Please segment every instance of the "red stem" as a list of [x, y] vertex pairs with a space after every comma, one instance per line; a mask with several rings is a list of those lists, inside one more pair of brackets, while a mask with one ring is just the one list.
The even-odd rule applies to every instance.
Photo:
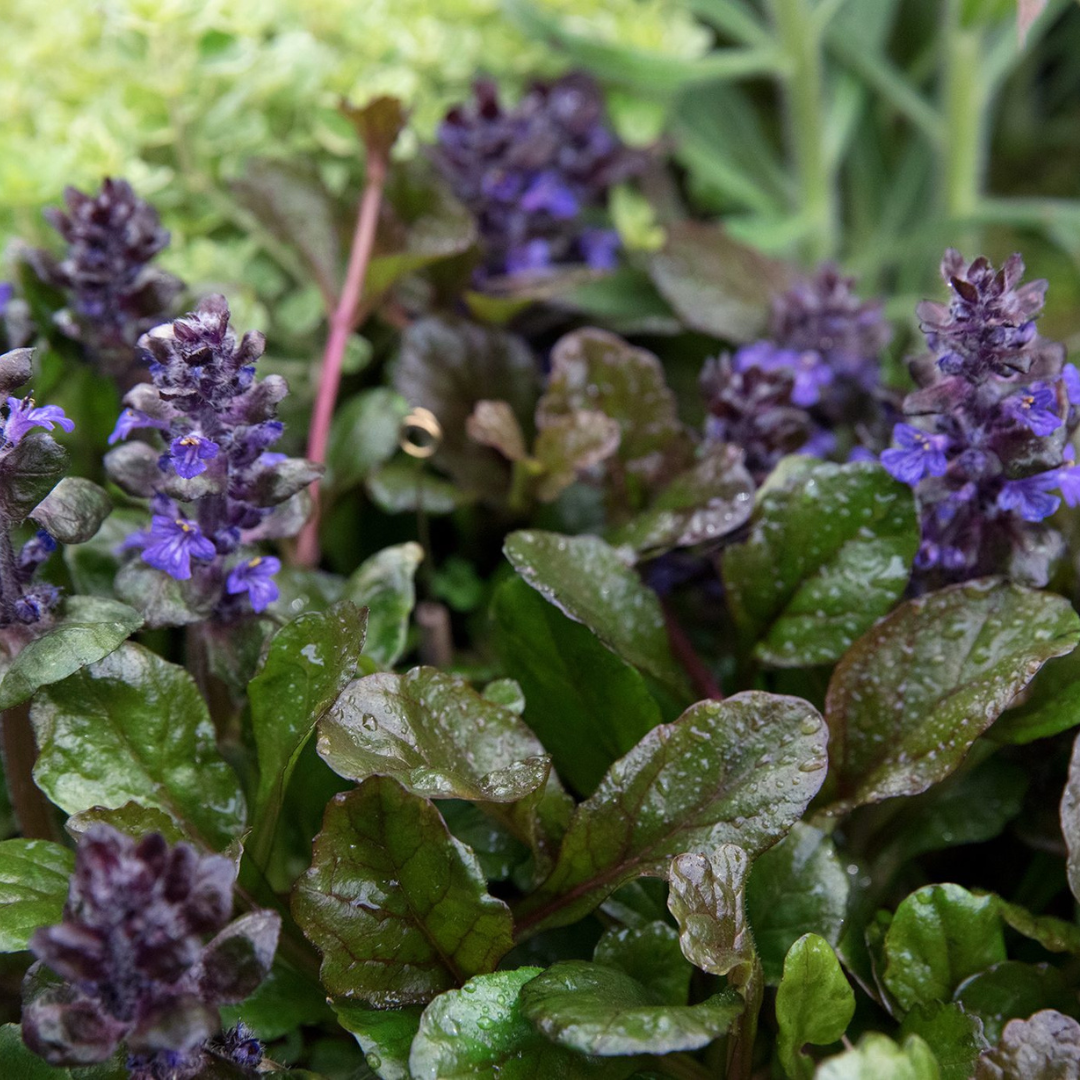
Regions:
[[724, 695], [720, 686], [699, 656], [685, 632], [667, 603], [661, 602], [668, 636], [673, 654], [689, 677], [695, 691], [705, 699], [720, 701], [724, 700]]
[[[307, 458], [317, 463], [325, 462], [330, 427], [340, 386], [342, 367], [348, 340], [356, 325], [356, 317], [362, 296], [364, 280], [373, 251], [380, 208], [388, 165], [386, 158], [377, 153], [369, 153], [366, 185], [360, 203], [345, 282], [337, 306], [330, 318], [330, 329], [321, 365], [318, 389], [308, 441]], [[313, 501], [312, 513], [298, 539], [295, 562], [300, 566], [313, 567], [318, 563], [320, 554], [318, 536], [320, 509], [319, 486], [317, 482], [311, 486]]]

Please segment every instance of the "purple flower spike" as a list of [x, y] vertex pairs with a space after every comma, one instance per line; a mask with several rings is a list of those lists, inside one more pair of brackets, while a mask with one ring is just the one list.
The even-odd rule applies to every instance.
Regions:
[[527, 213], [544, 212], [559, 220], [572, 219], [577, 215], [580, 209], [580, 205], [572, 190], [563, 182], [555, 172], [545, 171], [535, 178], [522, 197], [520, 205]]
[[281, 562], [273, 556], [264, 557], [256, 556], [237, 565], [228, 576], [226, 589], [229, 594], [248, 593], [252, 609], [259, 614], [280, 595], [278, 587], [272, 577], [281, 569]]
[[997, 505], [1000, 510], [1016, 513], [1026, 521], [1039, 522], [1053, 514], [1061, 504], [1061, 499], [1050, 492], [1058, 485], [1058, 478], [1055, 471], [1040, 474], [1020, 480], [1006, 482], [997, 498]]
[[170, 459], [177, 474], [182, 478], [189, 479], [199, 475], [207, 470], [205, 462], [218, 456], [219, 444], [196, 433], [190, 433], [174, 439], [170, 445]]
[[1057, 412], [1057, 398], [1053, 389], [1044, 382], [1035, 382], [1022, 391], [1005, 399], [1003, 409], [1012, 419], [1025, 426], [1035, 434], [1041, 436], [1049, 435], [1062, 425], [1063, 421]]
[[36, 407], [32, 396], [20, 400], [9, 396], [7, 403], [9, 414], [2, 430], [4, 439], [12, 445], [17, 444], [26, 433], [35, 427], [42, 427], [52, 431], [57, 424], [67, 432], [73, 431], [75, 425], [73, 421], [65, 416], [63, 409], [54, 405]]
[[905, 423], [898, 423], [894, 429], [894, 438], [900, 447], [884, 451], [881, 455], [881, 464], [896, 479], [913, 487], [926, 476], [943, 476], [947, 468], [945, 452], [948, 447], [947, 436], [929, 434]]
[[213, 543], [203, 535], [197, 524], [181, 517], [154, 515], [152, 524], [142, 556], [145, 562], [179, 580], [188, 580], [191, 576], [191, 559], [211, 560], [217, 553]]

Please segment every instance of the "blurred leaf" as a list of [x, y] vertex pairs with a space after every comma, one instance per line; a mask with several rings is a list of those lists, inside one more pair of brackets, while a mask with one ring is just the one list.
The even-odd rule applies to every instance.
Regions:
[[351, 680], [356, 676], [367, 625], [367, 615], [348, 602], [342, 602], [321, 613], [304, 614], [282, 627], [271, 641], [264, 664], [248, 686], [251, 705], [251, 730], [257, 750], [259, 778], [252, 815], [253, 833], [246, 844], [261, 867], [268, 859], [285, 792], [302, 750], [319, 721]]
[[796, 940], [808, 934], [824, 939], [831, 946], [837, 946], [848, 919], [849, 879], [830, 837], [820, 830], [798, 821], [787, 837], [756, 859], [747, 889], [747, 908], [766, 982], [771, 985], [779, 983], [787, 954]]
[[1011, 1020], [1005, 1027], [997, 1047], [984, 1051], [977, 1064], [973, 1080], [1075, 1080], [1080, 1074], [1080, 1022], [1053, 1010], [1043, 1010], [1026, 1019]]
[[464, 988], [439, 995], [424, 1011], [408, 1062], [412, 1080], [596, 1080], [623, 1080], [636, 1070], [639, 1061], [633, 1058], [604, 1060], [585, 1057], [549, 1041], [524, 1017], [519, 996], [521, 989], [542, 971], [535, 966], [471, 978]]
[[34, 350], [30, 348], [17, 348], [0, 354], [0, 392], [5, 398], [15, 390], [30, 380], [33, 374], [33, 362]]
[[652, 256], [649, 269], [658, 288], [689, 328], [723, 340], [741, 344], [752, 340], [764, 333], [771, 298], [789, 285], [789, 272], [786, 267], [729, 237], [719, 228], [701, 222], [683, 221], [669, 224], [667, 242], [663, 250]]
[[989, 578], [951, 587], [905, 603], [858, 640], [838, 663], [829, 685], [825, 712], [830, 729], [830, 778], [837, 782], [840, 809], [923, 791], [953, 771], [979, 736], [1047, 660], [1075, 647], [1080, 619], [1064, 599]]
[[493, 448], [509, 461], [516, 462], [524, 460], [528, 455], [523, 432], [511, 406], [506, 401], [480, 400], [476, 405], [465, 423], [469, 437], [479, 444]]
[[327, 455], [327, 471], [322, 483], [325, 489], [339, 494], [362, 482], [372, 470], [388, 461], [397, 450], [401, 423], [409, 409], [404, 399], [394, 391], [382, 386], [355, 394], [335, 411], [330, 431]]
[[0, 711], [25, 701], [41, 687], [64, 679], [81, 668], [106, 656], [141, 626], [142, 620], [137, 611], [117, 601], [96, 597], [71, 596], [65, 599], [59, 614], [45, 633], [29, 641], [14, 657], [5, 672], [0, 672]]
[[140, 614], [147, 629], [187, 625], [200, 622], [210, 615], [221, 596], [220, 582], [211, 582], [196, 569], [190, 580], [181, 581], [162, 571], [149, 566], [139, 558], [135, 558], [122, 565], [115, 579], [116, 595]]
[[51, 800], [71, 815], [95, 806], [120, 807], [130, 800], [166, 812], [190, 835], [219, 851], [241, 831], [245, 821], [245, 805], [237, 777], [217, 752], [213, 724], [193, 679], [185, 670], [129, 641], [101, 660], [62, 681], [37, 691], [30, 711], [40, 751], [33, 778]]
[[597, 537], [584, 535], [572, 537], [532, 530], [510, 533], [504, 544], [505, 555], [524, 580], [571, 619], [584, 624], [615, 654], [657, 680], [684, 701], [693, 697], [685, 675], [671, 653], [664, 617], [656, 594], [645, 585], [616, 550]]
[[88, 480], [76, 477], [64, 477], [31, 512], [30, 517], [57, 540], [64, 544], [84, 543], [95, 535], [112, 509], [112, 504], [106, 492], [96, 484]]
[[657, 727], [610, 769], [594, 795], [579, 806], [565, 836], [554, 871], [539, 890], [522, 901], [516, 913], [520, 930], [527, 933], [568, 924], [592, 910], [617, 888], [639, 876], [666, 874], [669, 860], [685, 852], [733, 842], [755, 856], [781, 838], [800, 817], [824, 778], [826, 732], [814, 707], [798, 699], [750, 691], [721, 702], [702, 702], [690, 708], [675, 723]]
[[476, 802], [521, 840], [537, 850], [552, 842], [549, 832], [566, 817], [569, 806], [539, 742], [513, 712], [481, 696], [459, 677], [423, 666], [404, 675], [376, 674], [355, 681], [345, 688], [319, 725], [318, 752], [334, 771], [349, 779], [360, 780], [373, 775], [391, 776], [416, 795], [428, 798], [457, 798]]
[[374, 254], [369, 263], [365, 279], [364, 294], [368, 297], [376, 296], [386, 291], [402, 278], [440, 261], [466, 252], [477, 242], [477, 226], [473, 216], [428, 165], [415, 161], [395, 164], [386, 186], [385, 203], [394, 211], [381, 219]]
[[629, 545], [643, 557], [652, 557], [676, 547], [687, 547], [722, 537], [741, 527], [748, 519], [753, 509], [753, 482], [743, 463], [743, 452], [733, 445], [723, 444], [709, 449], [694, 466], [671, 481], [645, 511], [616, 533], [614, 543]]
[[978, 1016], [983, 1022], [985, 1036], [992, 1046], [998, 1042], [1005, 1024], [1012, 1019], [1025, 1019], [1040, 1010], [1052, 1008], [1075, 1017], [1080, 1010], [1075, 992], [1071, 990], [1060, 970], [1048, 964], [1029, 964], [1008, 960], [994, 965], [963, 982], [956, 990], [954, 997], [969, 1014]]
[[814, 1075], [816, 1080], [941, 1080], [941, 1073], [932, 1052], [924, 1041], [916, 1035], [908, 1036], [900, 1047], [884, 1034], [871, 1032], [864, 1035], [855, 1047], [821, 1064]]
[[333, 200], [314, 170], [294, 161], [253, 158], [246, 163], [243, 174], [233, 182], [233, 190], [243, 205], [253, 213], [263, 227], [279, 242], [298, 254], [304, 265], [318, 284], [328, 311], [333, 308], [340, 288], [343, 256], [337, 218], [338, 212]]
[[1021, 46], [1025, 41], [1029, 30], [1034, 22], [1045, 9], [1047, 4], [1047, 0], [1018, 0], [1018, 9], [1017, 24]]
[[809, 932], [796, 940], [786, 954], [776, 999], [776, 1014], [778, 1026], [778, 1056], [790, 1080], [810, 1080], [814, 1072], [814, 1063], [802, 1050], [807, 1043], [822, 1046], [838, 1041], [844, 1034], [855, 1012], [855, 996], [845, 977], [831, 945], [821, 937]]
[[983, 1023], [978, 1016], [966, 1012], [961, 1004], [954, 1002], [916, 1005], [904, 1019], [901, 1029], [901, 1036], [916, 1035], [922, 1038], [933, 1052], [941, 1070], [941, 1080], [971, 1080], [979, 1053], [990, 1045], [984, 1034]]
[[479, 972], [490, 971], [512, 946], [512, 920], [506, 904], [491, 897], [473, 853], [451, 837], [433, 804], [408, 792], [390, 777], [373, 777], [351, 792], [334, 796], [327, 809], [322, 832], [316, 837], [312, 866], [296, 885], [291, 906], [298, 924], [323, 953], [321, 979], [330, 994], [384, 1008], [424, 1002]]
[[510, 879], [516, 868], [523, 864], [529, 856], [529, 849], [506, 828], [485, 814], [480, 807], [470, 802], [459, 800], [440, 800], [439, 809], [451, 833], [474, 852], [488, 881], [504, 881]]
[[535, 459], [544, 471], [537, 488], [537, 497], [544, 502], [554, 501], [564, 490], [577, 480], [580, 473], [600, 464], [617, 451], [620, 439], [620, 427], [615, 419], [594, 410], [576, 410], [564, 416], [548, 419], [537, 435], [535, 446]]
[[68, 454], [48, 433], [33, 430], [10, 448], [0, 460], [0, 512], [9, 523], [16, 524], [24, 520], [31, 511], [49, 492], [67, 464]]
[[1074, 924], [1050, 915], [1035, 915], [1022, 906], [1008, 902], [999, 897], [995, 897], [1000, 915], [1006, 924], [1022, 935], [1039, 943], [1042, 947], [1051, 952], [1069, 952], [1076, 956], [1080, 956], [1080, 927]]
[[583, 795], [593, 792], [609, 766], [662, 721], [660, 710], [640, 674], [603, 645], [587, 628], [570, 620], [522, 580], [505, 581], [495, 593], [493, 613], [498, 630], [494, 643], [507, 670], [521, 685], [525, 693], [525, 721], [550, 753], [558, 774]]
[[551, 371], [545, 393], [537, 408], [536, 423], [541, 432], [581, 411], [600, 412], [619, 423], [620, 439], [616, 458], [626, 472], [625, 476], [608, 468], [609, 482], [632, 507], [642, 501], [636, 488], [653, 486], [692, 463], [691, 442], [677, 416], [675, 397], [666, 384], [663, 369], [656, 356], [604, 331], [586, 328], [566, 335], [557, 342], [551, 354]]
[[525, 340], [500, 330], [453, 319], [429, 317], [413, 321], [402, 334], [400, 354], [394, 376], [395, 388], [413, 405], [431, 409], [440, 423], [444, 437], [432, 461], [442, 467], [466, 490], [490, 498], [507, 489], [509, 481], [509, 464], [497, 453], [470, 440], [465, 423], [479, 400], [506, 400], [524, 430], [529, 431], [537, 393], [537, 367]]
[[11, 839], [0, 842], [0, 952], [18, 952], [26, 949], [36, 928], [59, 923], [68, 894], [69, 879], [74, 869], [74, 854], [69, 848], [44, 840]]
[[393, 460], [373, 470], [368, 476], [366, 482], [367, 491], [373, 502], [386, 513], [416, 512], [421, 503], [425, 512], [434, 515], [448, 514], [472, 501], [472, 497], [453, 483], [425, 471], [417, 462], [410, 460]]
[[917, 1004], [951, 1000], [954, 991], [964, 980], [1006, 959], [1002, 925], [995, 897], [975, 896], [956, 884], [927, 885], [909, 896], [900, 904], [885, 935], [884, 948], [886, 965], [882, 978], [903, 1009], [909, 1010]]
[[698, 1049], [725, 1033], [744, 1008], [743, 1000], [730, 989], [695, 1005], [666, 1004], [644, 985], [617, 969], [583, 961], [560, 961], [525, 985], [520, 992], [522, 1013], [543, 1035], [559, 1045], [584, 1053], [602, 1056], [623, 1056], [640, 1053], [662, 1054]]
[[408, 114], [403, 104], [398, 98], [386, 94], [374, 98], [361, 107], [354, 106], [344, 100], [340, 106], [341, 111], [355, 127], [368, 155], [386, 158], [389, 154], [407, 121]]
[[412, 1080], [408, 1066], [410, 1047], [419, 1027], [422, 1007], [412, 1006], [400, 1009], [379, 1010], [369, 1009], [349, 1001], [333, 1001], [332, 1005], [342, 1026], [352, 1033], [365, 1053], [368, 1066], [383, 1080]]
[[381, 667], [391, 667], [399, 660], [405, 649], [409, 623], [415, 603], [414, 575], [425, 554], [419, 544], [409, 542], [386, 548], [367, 559], [349, 578], [344, 587], [343, 596], [359, 607], [368, 607], [366, 638], [362, 652]]
[[670, 866], [668, 906], [679, 927], [679, 942], [684, 956], [696, 966], [714, 975], [729, 976], [729, 982], [739, 987], [744, 984], [756, 959], [753, 937], [745, 916], [745, 892], [749, 863], [747, 853], [738, 845], [723, 843], [710, 850], [707, 854], [685, 853], [673, 859]]
[[129, 1074], [123, 1063], [124, 1054], [115, 1055], [110, 1061], [97, 1065], [72, 1070], [51, 1066], [26, 1047], [22, 1039], [20, 1027], [11, 1023], [0, 1026], [0, 1074], [13, 1080], [127, 1080]]
[[688, 999], [693, 967], [684, 956], [679, 941], [679, 934], [673, 927], [663, 921], [652, 921], [637, 927], [614, 927], [606, 931], [595, 947], [593, 958], [594, 963], [614, 968], [641, 984], [659, 1000], [676, 1005], [685, 1005]]
[[839, 465], [796, 459], [784, 462], [758, 496], [747, 541], [725, 548], [722, 565], [725, 585], [735, 620], [749, 640], [757, 642], [754, 655], [773, 666], [803, 666], [833, 662], [880, 617], [887, 613], [906, 588], [920, 534], [910, 488], [895, 481], [878, 464], [858, 463]]

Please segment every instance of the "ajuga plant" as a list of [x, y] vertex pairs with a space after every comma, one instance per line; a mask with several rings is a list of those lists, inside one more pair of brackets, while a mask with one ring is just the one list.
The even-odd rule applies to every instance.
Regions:
[[582, 73], [575, 73], [549, 83], [536, 83], [512, 109], [501, 106], [496, 85], [483, 79], [474, 86], [474, 102], [450, 109], [439, 128], [437, 145], [432, 152], [436, 166], [478, 221], [483, 252], [476, 274], [479, 281], [505, 275], [546, 273], [558, 266], [579, 264], [606, 271], [614, 266], [619, 246], [618, 234], [604, 223], [603, 214], [608, 188], [640, 169], [641, 157], [623, 146], [605, 122], [603, 101], [596, 83]]
[[827, 264], [774, 298], [767, 337], [709, 361], [702, 372], [701, 384], [709, 413], [706, 437], [742, 447], [749, 469], [759, 480], [769, 473], [783, 455], [798, 451], [824, 456], [876, 444], [888, 399], [880, 385], [880, 357], [891, 336], [878, 301], [860, 301], [854, 292], [854, 279], [842, 276], [835, 265]]
[[109, 473], [128, 493], [151, 499], [151, 527], [132, 533], [123, 544], [141, 563], [180, 582], [190, 582], [198, 605], [225, 620], [244, 610], [260, 612], [279, 595], [273, 577], [281, 567], [278, 558], [252, 550], [259, 539], [296, 533], [304, 518], [291, 507], [279, 508], [319, 475], [316, 467], [268, 449], [282, 436], [283, 424], [275, 418], [277, 405], [287, 394], [285, 379], [275, 375], [255, 379], [255, 365], [264, 348], [263, 334], [248, 331], [240, 340], [229, 326], [229, 308], [223, 296], [205, 299], [195, 311], [142, 335], [138, 349], [148, 364], [151, 382], [136, 385], [125, 398], [126, 406], [109, 441], [120, 442], [137, 430], [159, 431], [163, 449], [156, 451], [144, 442], [130, 442], [110, 452], [105, 461]]
[[908, 419], [894, 427], [894, 447], [883, 452], [880, 461], [893, 476], [917, 490], [923, 537], [915, 565], [929, 581], [957, 581], [999, 571], [1032, 584], [1044, 585], [1064, 545], [1059, 533], [1044, 523], [1065, 500], [1071, 507], [1080, 502], [1080, 469], [1071, 463], [1076, 453], [1069, 440], [1079, 420], [1080, 374], [1073, 365], [1064, 363], [1065, 348], [1038, 335], [1035, 320], [1043, 308], [1046, 280], [1020, 284], [1025, 267], [1020, 255], [1012, 255], [998, 271], [983, 257], [967, 263], [956, 250], [947, 251], [940, 268], [951, 295], [948, 305], [926, 300], [917, 310], [930, 352], [911, 366], [920, 388], [908, 396], [903, 407]]
[[107, 825], [97, 823], [81, 837], [61, 923], [38, 929], [28, 943], [38, 962], [27, 971], [21, 1031], [27, 1045], [52, 1065], [81, 1066], [109, 1060], [123, 1043], [127, 1073], [131, 1080], [188, 1080], [201, 1074], [215, 1057], [224, 1057], [252, 1076], [261, 1059], [261, 1048], [246, 1030], [235, 1029], [220, 1036], [219, 1006], [248, 998], [268, 972], [276, 949], [281, 918], [274, 912], [256, 911], [231, 922], [236, 865], [224, 856], [201, 854], [184, 842], [170, 847], [159, 833], [151, 833], [137, 841]]
[[106, 178], [97, 194], [91, 195], [70, 187], [65, 190], [66, 209], [49, 208], [45, 215], [68, 246], [59, 259], [43, 248], [29, 251], [28, 258], [39, 277], [63, 293], [68, 305], [53, 316], [62, 333], [84, 345], [86, 356], [105, 373], [119, 377], [130, 376], [134, 367], [136, 342], [141, 334], [168, 316], [183, 284], [172, 275], [152, 265], [154, 258], [169, 244], [169, 232], [161, 225], [157, 212], [137, 195], [126, 180]]

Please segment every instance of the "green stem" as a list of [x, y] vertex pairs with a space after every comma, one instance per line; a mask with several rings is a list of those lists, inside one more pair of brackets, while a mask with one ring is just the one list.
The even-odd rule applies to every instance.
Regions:
[[942, 109], [945, 119], [944, 158], [944, 188], [945, 208], [950, 218], [961, 219], [970, 217], [979, 205], [986, 157], [987, 121], [987, 95], [981, 79], [983, 38], [978, 28], [965, 28], [960, 22], [960, 0], [949, 0], [946, 8], [943, 41], [943, 98]]
[[790, 66], [790, 72], [784, 84], [784, 93], [789, 145], [797, 174], [800, 206], [799, 213], [807, 224], [806, 255], [816, 261], [834, 254], [838, 236], [838, 215], [833, 170], [829, 160], [825, 127], [825, 100], [821, 28], [809, 0], [771, 0], [772, 17], [782, 50]]

